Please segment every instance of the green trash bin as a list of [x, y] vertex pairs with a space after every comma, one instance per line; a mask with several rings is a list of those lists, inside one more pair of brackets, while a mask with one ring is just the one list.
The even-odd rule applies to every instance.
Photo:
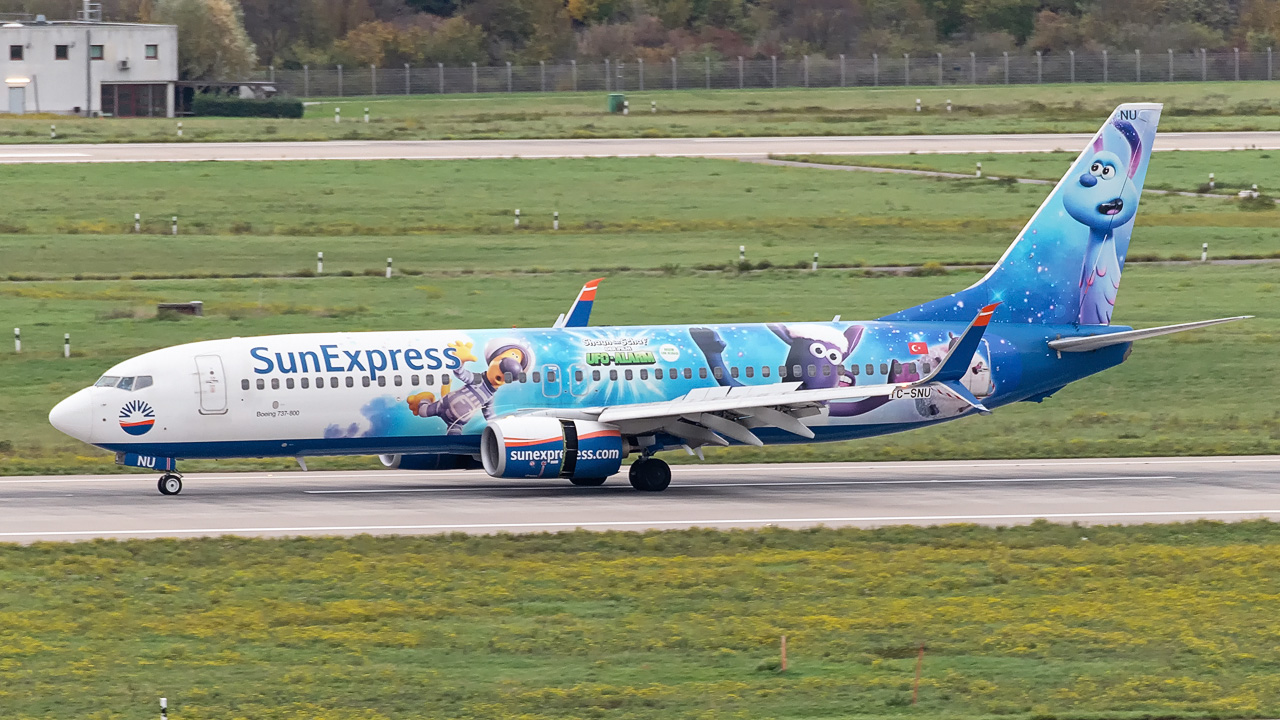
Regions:
[[608, 111], [611, 113], [620, 113], [623, 111], [625, 103], [625, 95], [620, 93], [612, 93], [608, 95]]

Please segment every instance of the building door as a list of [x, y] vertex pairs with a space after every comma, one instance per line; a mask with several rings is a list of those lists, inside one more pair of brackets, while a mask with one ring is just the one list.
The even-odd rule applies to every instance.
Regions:
[[8, 101], [9, 112], [13, 114], [24, 114], [25, 110], [25, 87], [8, 87]]
[[227, 395], [224, 378], [223, 367], [220, 357], [216, 355], [202, 355], [195, 358], [200, 385], [200, 413], [206, 415], [218, 415], [227, 413]]

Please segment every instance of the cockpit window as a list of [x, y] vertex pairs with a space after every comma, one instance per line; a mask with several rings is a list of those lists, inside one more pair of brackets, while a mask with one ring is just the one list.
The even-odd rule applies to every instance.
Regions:
[[153, 385], [153, 380], [152, 376], [138, 376], [130, 377], [108, 376], [103, 376], [95, 383], [95, 387], [113, 387], [127, 391], [134, 391], [143, 389]]

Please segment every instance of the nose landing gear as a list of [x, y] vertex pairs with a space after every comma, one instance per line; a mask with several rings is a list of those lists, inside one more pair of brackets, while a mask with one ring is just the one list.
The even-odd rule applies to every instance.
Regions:
[[157, 488], [162, 495], [176, 495], [180, 493], [182, 489], [182, 481], [181, 476], [175, 473], [166, 473], [159, 478]]

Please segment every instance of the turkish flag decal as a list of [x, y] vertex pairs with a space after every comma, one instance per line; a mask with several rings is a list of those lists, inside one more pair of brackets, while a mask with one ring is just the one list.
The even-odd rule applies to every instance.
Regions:
[[908, 345], [909, 353], [913, 355], [928, 355], [928, 347], [926, 342], [910, 342]]

